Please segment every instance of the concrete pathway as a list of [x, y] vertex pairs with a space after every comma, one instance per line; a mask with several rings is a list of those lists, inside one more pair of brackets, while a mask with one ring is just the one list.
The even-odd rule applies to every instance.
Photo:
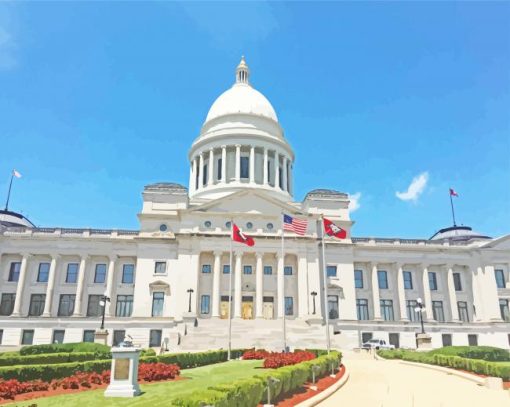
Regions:
[[324, 407], [438, 407], [510, 407], [510, 392], [501, 390], [489, 390], [470, 381], [448, 374], [424, 368], [404, 365], [395, 360], [375, 360], [372, 355], [362, 354], [351, 352], [345, 352], [343, 362], [350, 371], [350, 377], [346, 384], [331, 396], [317, 405]]

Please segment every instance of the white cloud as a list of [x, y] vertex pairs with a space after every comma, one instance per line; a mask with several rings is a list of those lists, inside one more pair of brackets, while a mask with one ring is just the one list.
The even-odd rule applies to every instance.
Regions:
[[6, 29], [0, 27], [0, 69], [9, 69], [15, 66], [16, 62], [13, 54], [14, 44], [12, 37]]
[[361, 193], [359, 192], [353, 194], [349, 194], [349, 200], [350, 198], [349, 207], [349, 212], [351, 213], [355, 211], [360, 208], [360, 204], [359, 202], [361, 197]]
[[413, 179], [406, 192], [396, 192], [396, 197], [404, 201], [411, 201], [416, 202], [425, 189], [429, 178], [428, 172], [423, 172], [417, 176], [413, 178]]

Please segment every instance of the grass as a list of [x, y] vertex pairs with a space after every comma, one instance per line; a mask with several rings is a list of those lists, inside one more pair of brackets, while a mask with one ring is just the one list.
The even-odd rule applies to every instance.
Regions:
[[197, 391], [205, 389], [210, 386], [222, 383], [228, 383], [235, 380], [254, 376], [265, 370], [259, 369], [262, 365], [262, 360], [239, 361], [235, 360], [181, 371], [181, 376], [188, 379], [174, 382], [164, 382], [140, 385], [143, 395], [133, 398], [105, 398], [103, 394], [105, 389], [93, 390], [70, 394], [41, 398], [8, 404], [12, 406], [29, 406], [34, 404], [38, 407], [53, 406], [63, 407], [112, 406], [148, 406], [152, 407], [161, 406], [172, 406], [171, 401], [177, 397]]

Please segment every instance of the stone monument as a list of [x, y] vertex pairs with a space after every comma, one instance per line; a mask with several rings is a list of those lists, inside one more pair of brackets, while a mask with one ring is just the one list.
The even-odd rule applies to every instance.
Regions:
[[110, 383], [105, 392], [105, 397], [133, 397], [138, 396], [141, 392], [138, 383], [138, 366], [140, 350], [133, 346], [130, 336], [126, 336], [123, 342], [117, 347], [112, 347], [112, 361]]

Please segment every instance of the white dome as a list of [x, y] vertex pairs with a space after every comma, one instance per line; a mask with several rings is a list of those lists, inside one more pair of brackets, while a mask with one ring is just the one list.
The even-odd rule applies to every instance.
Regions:
[[211, 107], [206, 118], [206, 122], [221, 116], [238, 113], [247, 114], [251, 114], [265, 117], [279, 122], [275, 111], [268, 99], [261, 93], [253, 88], [249, 84], [243, 83], [237, 83], [218, 97]]

